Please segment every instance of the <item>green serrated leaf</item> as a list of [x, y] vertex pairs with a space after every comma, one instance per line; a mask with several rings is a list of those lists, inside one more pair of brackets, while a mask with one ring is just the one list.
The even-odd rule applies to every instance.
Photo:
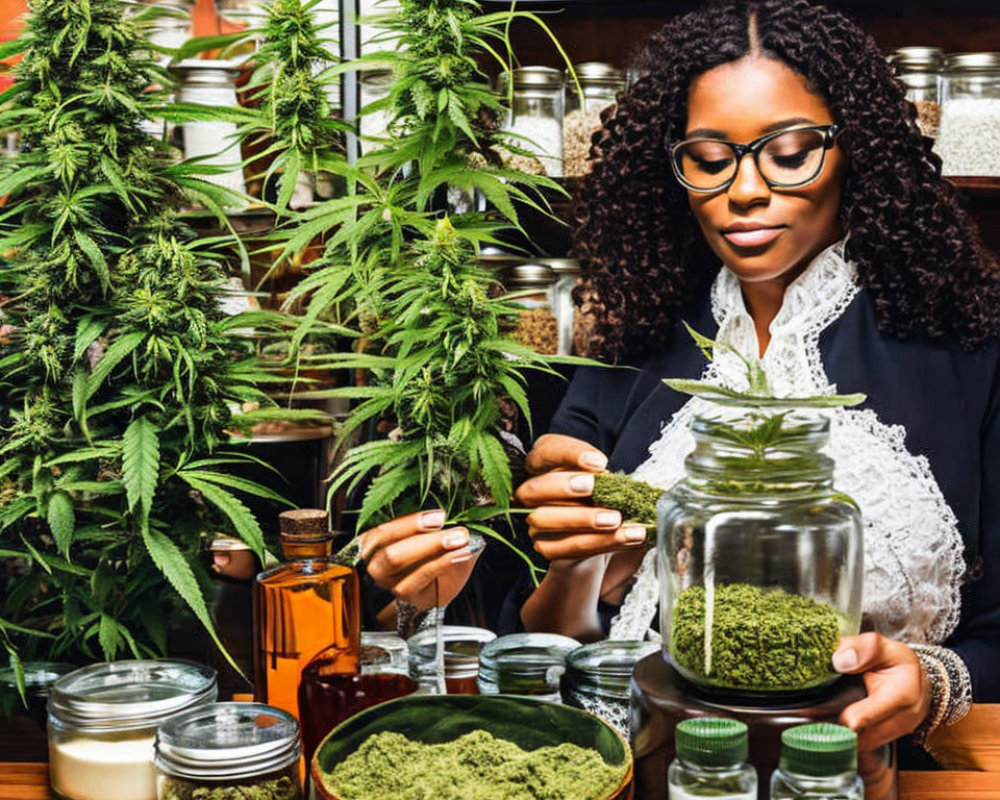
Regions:
[[265, 545], [262, 531], [258, 522], [251, 512], [239, 499], [216, 484], [182, 472], [178, 475], [193, 488], [200, 492], [207, 502], [211, 503], [231, 521], [235, 528], [238, 536], [251, 547], [263, 563], [265, 559]]
[[126, 489], [129, 511], [134, 513], [138, 509], [143, 519], [147, 518], [150, 512], [159, 477], [160, 446], [158, 428], [144, 416], [132, 421], [123, 434], [122, 481]]
[[107, 661], [115, 660], [118, 651], [122, 640], [119, 632], [119, 627], [118, 623], [106, 614], [101, 613], [100, 617], [98, 638], [100, 646]]
[[67, 554], [72, 543], [75, 526], [75, 513], [72, 500], [69, 495], [63, 492], [56, 492], [50, 497], [47, 512], [47, 522], [60, 552]]

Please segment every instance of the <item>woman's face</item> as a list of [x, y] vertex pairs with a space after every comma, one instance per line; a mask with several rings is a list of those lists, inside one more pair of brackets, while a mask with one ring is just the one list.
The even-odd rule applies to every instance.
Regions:
[[[811, 183], [798, 189], [771, 189], [758, 172], [752, 156], [743, 156], [734, 180], [727, 188], [708, 194], [689, 192], [690, 206], [710, 247], [744, 283], [769, 282], [790, 283], [819, 252], [843, 236], [838, 216], [846, 158], [836, 144], [826, 152], [821, 174]], [[685, 138], [704, 137], [744, 144], [779, 129], [834, 123], [833, 116], [825, 100], [808, 89], [806, 79], [778, 60], [749, 56], [705, 72], [692, 82]]]

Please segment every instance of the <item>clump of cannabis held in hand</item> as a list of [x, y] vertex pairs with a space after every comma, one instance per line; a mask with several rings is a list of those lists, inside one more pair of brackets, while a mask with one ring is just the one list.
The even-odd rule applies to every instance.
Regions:
[[656, 504], [663, 490], [624, 474], [607, 472], [594, 475], [594, 487], [592, 497], [594, 505], [618, 510], [621, 514], [623, 521], [632, 522], [644, 525], [650, 533], [656, 528]]

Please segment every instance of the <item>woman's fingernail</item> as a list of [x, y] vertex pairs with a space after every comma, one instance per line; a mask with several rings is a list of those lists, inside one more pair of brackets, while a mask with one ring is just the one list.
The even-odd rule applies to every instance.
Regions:
[[454, 549], [468, 544], [469, 540], [469, 533], [463, 529], [455, 529], [445, 534], [442, 539], [442, 545], [447, 549]]
[[627, 542], [636, 543], [645, 541], [647, 534], [645, 526], [639, 525], [627, 525], [622, 528], [622, 535]]
[[569, 488], [574, 492], [583, 495], [588, 495], [592, 494], [594, 487], [594, 478], [593, 474], [583, 474], [573, 476], [569, 482]]
[[621, 514], [616, 511], [601, 511], [596, 514], [595, 521], [596, 526], [601, 527], [608, 527], [617, 528], [621, 523]]
[[585, 451], [578, 457], [578, 462], [581, 466], [598, 470], [603, 470], [607, 465], [607, 458], [601, 453], [597, 451]]
[[463, 551], [453, 555], [451, 559], [451, 563], [454, 564], [465, 562], [469, 560], [473, 557], [472, 553], [468, 551]]
[[835, 669], [839, 672], [848, 672], [857, 668], [859, 661], [857, 652], [853, 649], [838, 650], [832, 657], [832, 662]]
[[444, 511], [440, 510], [422, 512], [419, 518], [419, 525], [422, 530], [434, 530], [442, 527], [446, 520], [446, 515]]

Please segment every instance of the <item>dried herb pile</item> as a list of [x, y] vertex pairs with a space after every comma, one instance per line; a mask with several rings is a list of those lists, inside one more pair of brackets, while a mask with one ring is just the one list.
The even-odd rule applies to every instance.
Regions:
[[298, 764], [294, 763], [291, 767], [269, 775], [236, 781], [214, 782], [196, 781], [170, 776], [165, 777], [159, 789], [159, 800], [302, 800], [303, 795], [297, 778]]
[[624, 774], [624, 767], [606, 764], [599, 752], [567, 743], [526, 752], [512, 742], [496, 738], [486, 731], [476, 730], [448, 743], [432, 745], [413, 741], [398, 733], [385, 732], [372, 736], [323, 779], [328, 790], [344, 800], [494, 800], [601, 800], [617, 788]]
[[680, 593], [674, 606], [671, 653], [678, 666], [703, 677], [709, 682], [733, 688], [753, 690], [799, 690], [827, 681], [832, 672], [831, 659], [837, 646], [841, 630], [841, 619], [833, 608], [810, 598], [775, 589], [768, 589], [746, 584], [730, 584], [715, 586], [711, 639], [711, 669], [706, 673], [706, 643], [705, 634], [706, 592], [703, 586], [693, 586]]
[[600, 473], [595, 476], [592, 498], [594, 505], [619, 510], [624, 521], [635, 522], [655, 530], [657, 517], [656, 505], [664, 490], [620, 473]]

